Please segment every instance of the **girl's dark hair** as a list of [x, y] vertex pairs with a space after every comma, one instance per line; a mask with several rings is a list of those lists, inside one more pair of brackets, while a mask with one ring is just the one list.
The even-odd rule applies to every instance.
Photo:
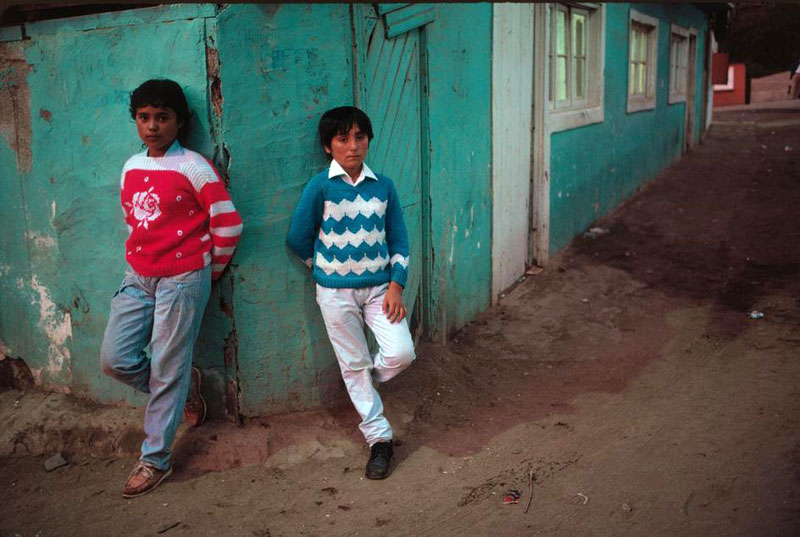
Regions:
[[331, 142], [334, 137], [339, 134], [347, 134], [356, 123], [362, 132], [367, 135], [368, 140], [372, 140], [374, 136], [370, 119], [362, 110], [352, 106], [342, 106], [326, 111], [320, 119], [318, 129], [320, 138], [323, 148], [330, 147]]
[[176, 114], [178, 122], [183, 124], [180, 130], [182, 134], [186, 127], [191, 114], [184, 94], [179, 84], [169, 79], [151, 79], [143, 83], [130, 94], [130, 110], [131, 118], [135, 120], [137, 110], [142, 107], [147, 106], [162, 108], [171, 108]]

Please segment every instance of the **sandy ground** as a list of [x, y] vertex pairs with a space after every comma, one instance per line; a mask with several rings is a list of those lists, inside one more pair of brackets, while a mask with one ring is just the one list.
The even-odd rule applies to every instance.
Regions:
[[[132, 535], [295, 536], [391, 535], [396, 536], [532, 536], [537, 535], [800, 536], [800, 126], [800, 110], [785, 108], [723, 112], [705, 142], [598, 225], [609, 232], [595, 238], [579, 238], [538, 274], [526, 277], [496, 306], [470, 324], [447, 345], [420, 345], [417, 364], [381, 389], [399, 440], [391, 478], [377, 482], [362, 478], [367, 453], [356, 430], [357, 416], [346, 403], [312, 412], [248, 421], [242, 429], [218, 421], [181, 434], [176, 448], [174, 477], [148, 496], [126, 502], [119, 494], [140, 440], [141, 409], [99, 407], [53, 394], [8, 390], [0, 394], [0, 418], [7, 427], [0, 434], [0, 536]], [[43, 461], [59, 449], [70, 463], [48, 473]], [[506, 489], [520, 490], [520, 504], [503, 505]]]

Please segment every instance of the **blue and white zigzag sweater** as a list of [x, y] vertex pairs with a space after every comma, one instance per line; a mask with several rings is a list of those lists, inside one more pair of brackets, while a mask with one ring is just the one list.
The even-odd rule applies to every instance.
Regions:
[[308, 182], [294, 211], [286, 243], [309, 267], [313, 267], [312, 277], [323, 287], [340, 288], [360, 288], [384, 284], [392, 280], [405, 287], [407, 276], [409, 245], [400, 202], [393, 183], [386, 177], [376, 173], [377, 179], [367, 177], [355, 186], [344, 181], [340, 176], [329, 178], [327, 167]]

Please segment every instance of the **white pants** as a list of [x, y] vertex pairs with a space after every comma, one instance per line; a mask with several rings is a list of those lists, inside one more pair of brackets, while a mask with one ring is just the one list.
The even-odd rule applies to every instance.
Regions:
[[[382, 402], [374, 384], [388, 381], [408, 367], [415, 358], [413, 343], [406, 319], [392, 325], [383, 312], [383, 300], [389, 284], [357, 289], [323, 287], [317, 284], [317, 298], [330, 340], [338, 360], [343, 379], [352, 402], [362, 419], [359, 427], [370, 446], [379, 441], [392, 440], [392, 429], [384, 415]], [[370, 355], [364, 331], [365, 321], [375, 336], [379, 349], [375, 356]]]

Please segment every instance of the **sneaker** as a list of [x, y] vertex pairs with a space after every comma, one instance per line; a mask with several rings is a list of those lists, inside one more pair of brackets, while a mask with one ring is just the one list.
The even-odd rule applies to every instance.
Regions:
[[139, 461], [131, 473], [127, 480], [122, 493], [123, 498], [132, 498], [141, 496], [151, 491], [155, 488], [172, 473], [172, 466], [165, 470], [160, 470], [153, 466], [143, 461]]
[[191, 382], [188, 396], [184, 410], [184, 417], [192, 427], [197, 427], [205, 421], [207, 412], [207, 406], [201, 392], [201, 384], [202, 378], [200, 370], [196, 366], [192, 366], [191, 371]]
[[388, 477], [390, 461], [393, 454], [393, 443], [390, 439], [388, 442], [380, 442], [373, 444], [369, 460], [366, 467], [366, 477], [369, 479], [383, 479]]

